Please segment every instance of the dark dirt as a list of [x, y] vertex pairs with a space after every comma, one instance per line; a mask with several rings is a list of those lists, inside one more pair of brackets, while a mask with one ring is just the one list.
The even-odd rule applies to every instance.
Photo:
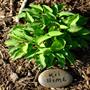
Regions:
[[[23, 0], [0, 0], [0, 90], [52, 90], [44, 87], [43, 87], [38, 83], [37, 78], [40, 73], [40, 71], [38, 70], [36, 65], [32, 62], [28, 62], [28, 61], [24, 59], [20, 59], [16, 61], [11, 60], [7, 50], [7, 47], [4, 45], [4, 41], [8, 38], [7, 35], [8, 32], [12, 26], [13, 25], [15, 25], [14, 17], [18, 12], [20, 8], [21, 4]], [[60, 88], [52, 89], [53, 90], [90, 90], [90, 47], [89, 47], [85, 50], [76, 50], [75, 53], [77, 57], [77, 58], [76, 62], [74, 66], [73, 65], [68, 68], [67, 71], [72, 74], [73, 78], [73, 82], [68, 86], [64, 88]], [[68, 5], [70, 11], [72, 11], [76, 13], [80, 13], [80, 14], [88, 17], [89, 19], [90, 17], [90, 0], [55, 0], [53, 1], [57, 1], [57, 3], [62, 2]], [[53, 0], [28, 0], [29, 2], [36, 1], [40, 3], [40, 1], [42, 1], [42, 3], [48, 3], [50, 4]], [[90, 27], [90, 20], [88, 20], [87, 26]]]

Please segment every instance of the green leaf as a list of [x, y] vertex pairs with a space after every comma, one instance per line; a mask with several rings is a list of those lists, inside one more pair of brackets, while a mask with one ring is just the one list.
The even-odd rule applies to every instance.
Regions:
[[27, 44], [26, 42], [22, 48], [22, 51], [25, 53], [27, 53], [28, 46], [28, 42]]
[[5, 40], [5, 44], [8, 46], [17, 46], [18, 45], [18, 41], [14, 39], [10, 39], [6, 41]]
[[58, 10], [60, 11], [64, 9], [65, 5], [63, 3], [59, 3], [57, 4], [58, 6]]
[[76, 25], [78, 20], [79, 20], [80, 17], [79, 14], [76, 14], [74, 17], [74, 18], [71, 23], [70, 25], [72, 26]]
[[50, 50], [50, 48], [41, 48], [43, 47], [39, 48], [40, 50], [35, 52], [27, 57], [27, 58], [31, 58], [35, 57], [35, 56], [43, 53], [44, 55], [45, 52]]
[[52, 31], [48, 33], [47, 33], [50, 37], [62, 35], [63, 33], [59, 31]]
[[49, 53], [45, 55], [45, 59], [46, 67], [49, 68], [55, 64], [54, 61], [55, 63], [55, 55], [53, 53]]
[[55, 21], [56, 17], [51, 13], [48, 12], [44, 14], [43, 15], [41, 18], [42, 23], [45, 25], [51, 25], [49, 24], [53, 21]]
[[55, 15], [50, 12], [48, 12], [47, 15], [49, 18], [55, 20], [56, 19]]
[[14, 47], [7, 49], [9, 50], [9, 54], [12, 55], [16, 52], [14, 51], [17, 51], [19, 48], [19, 46], [15, 47]]
[[67, 18], [62, 18], [62, 21], [69, 26], [73, 26], [77, 25], [78, 19], [79, 21], [80, 15], [79, 14], [75, 14], [75, 15], [68, 16]]
[[67, 42], [63, 39], [58, 39], [60, 40], [55, 40], [52, 44], [51, 49], [54, 51], [58, 51], [64, 48], [66, 43]]
[[15, 60], [21, 58], [22, 57], [27, 53], [28, 45], [26, 42], [22, 47], [23, 48], [16, 50], [18, 51], [15, 51], [11, 57], [11, 58]]
[[45, 5], [43, 5], [43, 8], [45, 12], [51, 12], [52, 14], [53, 11], [49, 6]]
[[39, 5], [30, 4], [30, 8], [31, 6], [32, 8], [40, 11], [41, 12], [43, 12], [43, 8], [38, 4]]
[[49, 31], [49, 32], [54, 31], [56, 27], [54, 26], [50, 26]]
[[81, 25], [79, 26], [84, 25], [87, 23], [88, 18], [83, 16], [79, 15], [79, 20], [77, 21], [77, 25]]
[[40, 54], [39, 57], [40, 60], [39, 60], [41, 68], [45, 68], [46, 66], [44, 54]]
[[69, 32], [74, 33], [79, 31], [82, 30], [82, 27], [78, 26], [74, 25], [76, 26], [70, 26], [70, 28], [68, 30]]
[[73, 13], [65, 11], [63, 11], [57, 14], [61, 17], [64, 16], [70, 16], [75, 15]]
[[29, 12], [30, 10], [30, 8], [24, 8], [21, 13], [25, 12]]
[[77, 47], [81, 48], [81, 47], [78, 41], [72, 40], [71, 46], [73, 46], [70, 48], [77, 48]]
[[27, 18], [30, 22], [34, 22], [34, 20], [32, 16], [27, 12], [26, 11]]
[[90, 34], [90, 30], [86, 29], [87, 28], [83, 28], [77, 33], [80, 35], [89, 35]]
[[42, 42], [46, 40], [55, 36], [59, 36], [63, 34], [64, 33], [62, 33], [59, 31], [52, 31], [48, 33], [43, 36], [40, 36], [36, 41], [38, 45]]
[[81, 48], [87, 48], [88, 46], [88, 44], [85, 40], [81, 39], [80, 40], [80, 44]]
[[55, 54], [57, 59], [58, 59], [58, 63], [61, 67], [65, 67], [65, 62], [66, 64], [64, 55], [60, 53], [57, 53]]
[[60, 25], [60, 29], [68, 29], [68, 26], [64, 25]]
[[54, 5], [52, 7], [54, 15], [56, 15], [58, 12], [58, 6], [55, 2]]
[[24, 12], [20, 13], [20, 14], [15, 17], [17, 18], [26, 18], [26, 14], [27, 13]]
[[75, 62], [75, 56], [67, 49], [66, 49], [63, 54], [64, 54], [65, 58], [67, 59], [70, 64], [74, 64]]

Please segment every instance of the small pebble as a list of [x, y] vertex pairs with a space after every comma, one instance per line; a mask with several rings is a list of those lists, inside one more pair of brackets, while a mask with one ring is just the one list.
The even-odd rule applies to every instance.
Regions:
[[13, 72], [12, 72], [10, 76], [10, 79], [14, 82], [19, 78], [17, 74]]

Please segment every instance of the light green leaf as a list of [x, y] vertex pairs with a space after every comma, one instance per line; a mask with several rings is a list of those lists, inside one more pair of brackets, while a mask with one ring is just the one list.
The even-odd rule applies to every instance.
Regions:
[[26, 13], [24, 12], [20, 13], [20, 14], [15, 17], [17, 18], [25, 18], [26, 17]]
[[27, 12], [26, 11], [27, 18], [30, 22], [34, 22], [34, 20], [32, 16]]
[[58, 51], [64, 48], [66, 44], [66, 41], [63, 39], [58, 39], [60, 40], [55, 40], [52, 45], [51, 48], [53, 51]]
[[22, 51], [25, 53], [27, 53], [28, 46], [28, 42], [27, 44], [26, 42], [22, 48]]
[[70, 25], [72, 26], [76, 25], [78, 20], [79, 20], [80, 17], [79, 14], [76, 14], [74, 19], [72, 21]]
[[39, 48], [40, 50], [35, 52], [35, 53], [32, 54], [27, 57], [27, 58], [31, 58], [35, 57], [35, 56], [43, 53], [43, 55], [46, 51], [50, 51], [52, 49], [48, 48]]
[[65, 11], [63, 11], [57, 14], [61, 17], [64, 16], [70, 16], [75, 15], [73, 13]]
[[51, 12], [52, 14], [53, 11], [49, 6], [45, 5], [43, 5], [43, 7], [46, 13], [47, 12]]
[[8, 46], [17, 46], [18, 45], [18, 41], [14, 39], [10, 39], [6, 41], [5, 40], [5, 44]]
[[15, 52], [16, 51], [20, 48], [18, 46], [16, 47], [9, 48], [9, 52], [12, 56]]
[[59, 31], [50, 31], [50, 32], [44, 35], [45, 36], [40, 36], [36, 41], [38, 45], [42, 42], [52, 37], [61, 35], [64, 34]]
[[10, 37], [19, 41], [23, 41], [25, 39], [20, 38], [22, 37], [17, 36], [14, 34], [10, 33], [9, 35]]
[[22, 57], [27, 53], [28, 45], [26, 42], [22, 47], [20, 50], [19, 48], [16, 52], [15, 50], [14, 54], [10, 57], [15, 60], [21, 58]]
[[39, 5], [30, 4], [30, 8], [31, 7], [42, 12], [43, 12], [43, 8], [38, 4]]
[[45, 59], [44, 54], [40, 54], [39, 57], [40, 61], [39, 59], [40, 65], [43, 69], [44, 68], [46, 67]]
[[52, 31], [47, 34], [50, 36], [50, 37], [62, 35], [63, 33], [59, 31]]
[[26, 39], [30, 42], [34, 41], [33, 40], [33, 37], [29, 36], [25, 34], [24, 35], [25, 40]]
[[70, 28], [68, 30], [69, 32], [74, 33], [79, 31], [83, 28], [79, 26], [74, 25], [76, 26], [70, 26]]
[[56, 19], [55, 15], [50, 12], [48, 12], [47, 15], [50, 19]]
[[68, 29], [68, 26], [64, 25], [60, 25], [60, 29]]
[[49, 31], [50, 33], [50, 31], [54, 31], [56, 27], [54, 26], [50, 26]]

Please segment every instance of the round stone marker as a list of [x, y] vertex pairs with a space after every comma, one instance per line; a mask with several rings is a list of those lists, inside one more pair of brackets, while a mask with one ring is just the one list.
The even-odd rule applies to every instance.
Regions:
[[38, 80], [41, 85], [45, 87], [54, 88], [63, 87], [69, 85], [72, 81], [72, 76], [67, 72], [63, 70], [59, 69], [48, 69], [50, 70], [46, 70], [39, 75]]

